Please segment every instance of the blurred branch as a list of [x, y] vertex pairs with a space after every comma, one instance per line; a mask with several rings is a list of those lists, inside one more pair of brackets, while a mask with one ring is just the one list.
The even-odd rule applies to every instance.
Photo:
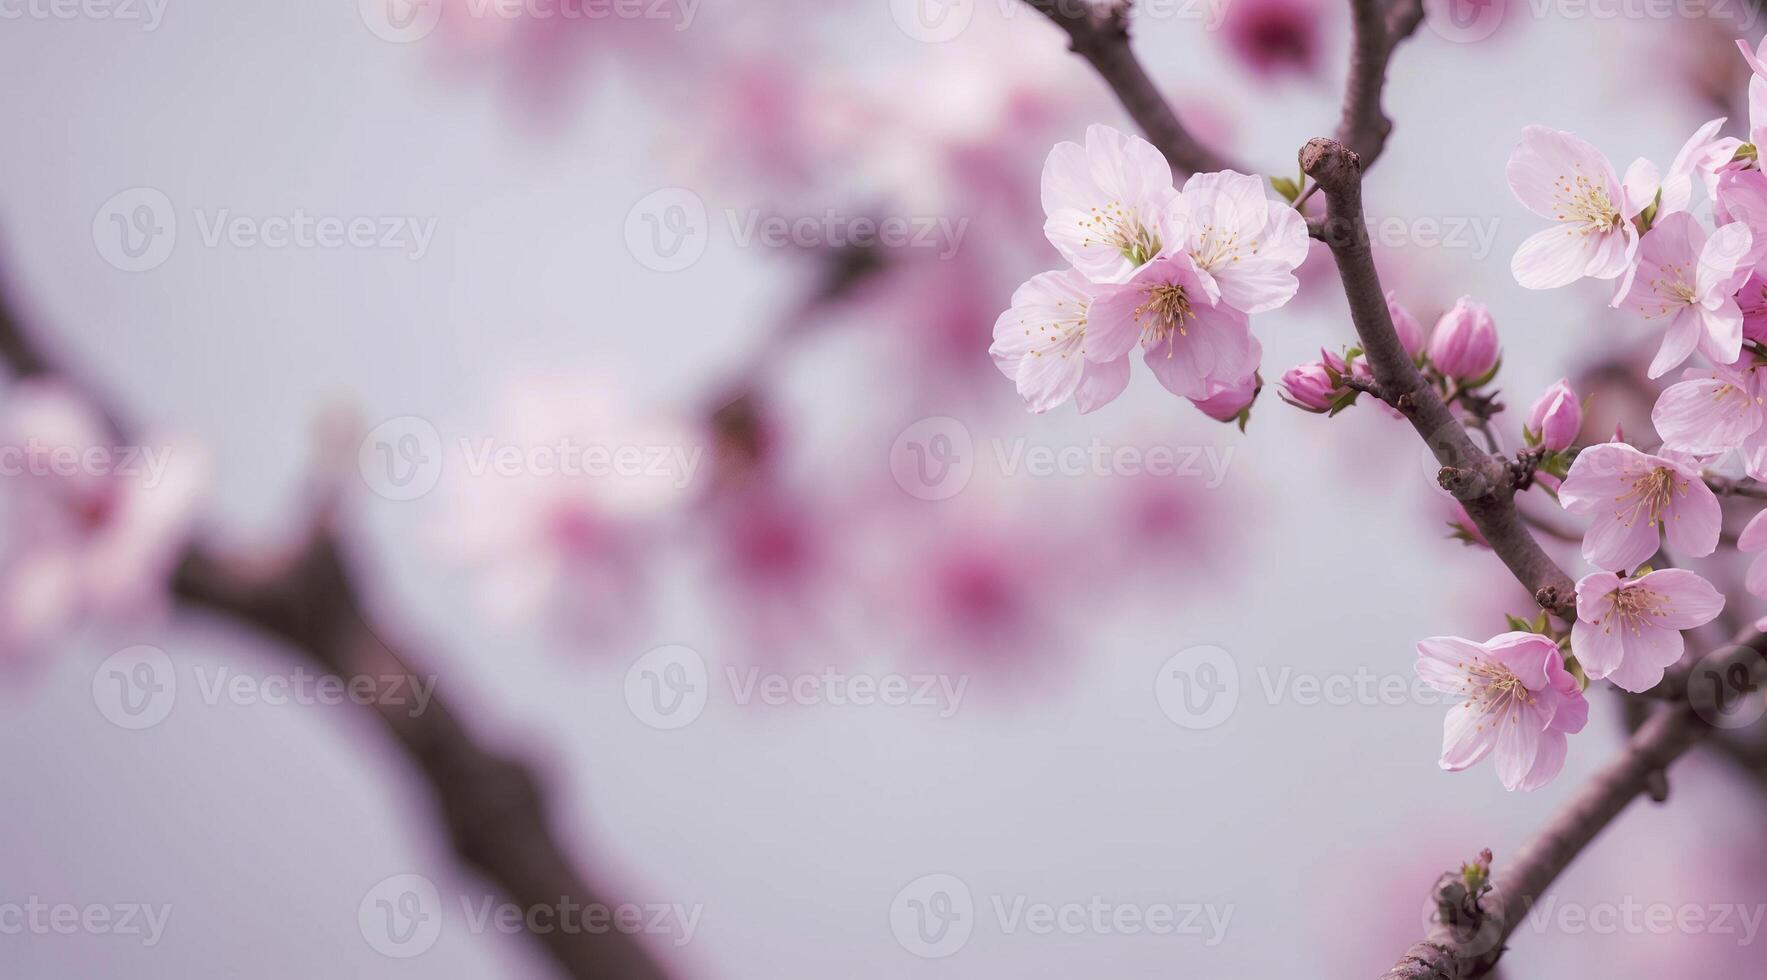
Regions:
[[[409, 704], [373, 703], [377, 717], [428, 782], [453, 849], [464, 863], [481, 873], [520, 907], [550, 906], [568, 898], [583, 906], [602, 903], [552, 832], [539, 782], [526, 765], [481, 746], [437, 687], [426, 709], [411, 717]], [[383, 639], [384, 630], [372, 625], [354, 578], [349, 574], [326, 505], [312, 524], [303, 545], [287, 556], [223, 556], [200, 544], [192, 545], [175, 576], [174, 592], [184, 602], [257, 630], [348, 683], [351, 677], [419, 679], [407, 656]], [[620, 931], [554, 930], [537, 935], [564, 975], [579, 978], [662, 978], [666, 974], [639, 943]], [[0, 302], [0, 359], [18, 375], [51, 374], [71, 378], [45, 355], [7, 304]], [[97, 391], [85, 393], [111, 419], [118, 417]]]
[[1424, 18], [1423, 0], [1392, 0], [1390, 8], [1385, 8], [1380, 0], [1350, 0], [1354, 35], [1350, 71], [1346, 84], [1342, 117], [1335, 139], [1357, 153], [1370, 168], [1382, 152], [1392, 128], [1391, 120], [1384, 114], [1381, 103], [1389, 62], [1398, 45], [1415, 31]]
[[1088, 61], [1108, 85], [1148, 139], [1176, 169], [1189, 173], [1240, 169], [1190, 134], [1130, 49], [1127, 20], [1129, 4], [1124, 0], [1096, 4], [1079, 0], [1024, 0], [1027, 4], [1046, 16], [1069, 36], [1071, 49]]

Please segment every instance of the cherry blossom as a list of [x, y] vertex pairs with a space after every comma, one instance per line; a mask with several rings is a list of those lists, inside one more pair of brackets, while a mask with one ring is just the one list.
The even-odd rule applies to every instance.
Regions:
[[1103, 362], [1087, 358], [1087, 330], [1094, 286], [1075, 270], [1042, 273], [1015, 290], [1011, 307], [996, 320], [990, 355], [1003, 374], [1013, 381], [1031, 412], [1044, 413], [1074, 398], [1082, 415], [1114, 400], [1129, 384], [1129, 363], [1123, 356]]
[[1195, 400], [1209, 399], [1220, 386], [1238, 386], [1257, 370], [1262, 351], [1245, 314], [1222, 303], [1214, 281], [1182, 253], [1155, 260], [1140, 269], [1130, 281], [1096, 298], [1088, 318], [1086, 358], [1104, 363], [1124, 358], [1139, 340], [1144, 352], [1144, 361], [1162, 384], [1175, 394]]
[[1446, 771], [1462, 771], [1493, 755], [1498, 776], [1505, 789], [1531, 791], [1549, 783], [1561, 770], [1567, 754], [1568, 735], [1580, 732], [1587, 722], [1588, 706], [1575, 680], [1565, 668], [1557, 645], [1551, 638], [1527, 632], [1507, 632], [1482, 643], [1451, 636], [1429, 637], [1418, 644], [1417, 674], [1430, 687], [1463, 700], [1450, 709], [1446, 719], [1440, 765]]
[[1693, 558], [1708, 556], [1716, 549], [1722, 527], [1719, 502], [1697, 472], [1683, 464], [1664, 457], [1646, 454], [1625, 443], [1611, 442], [1587, 448], [1579, 453], [1559, 491], [1560, 502], [1568, 512], [1592, 518], [1582, 544], [1582, 554], [1592, 564], [1604, 570], [1623, 571], [1638, 567], [1657, 553], [1662, 533], [1678, 555]]
[[1517, 283], [1532, 290], [1565, 286], [1581, 278], [1616, 279], [1628, 272], [1640, 240], [1632, 220], [1649, 202], [1629, 200], [1609, 161], [1600, 151], [1575, 135], [1535, 125], [1527, 127], [1507, 166], [1509, 186], [1520, 202], [1531, 211], [1559, 223], [1529, 237], [1519, 248], [1511, 263]]
[[1389, 289], [1385, 295], [1388, 311], [1401, 344], [1408, 354], [1415, 359], [1425, 346], [1425, 336], [1420, 323], [1398, 300], [1395, 291]]
[[1751, 231], [1742, 223], [1727, 224], [1709, 236], [1694, 218], [1684, 213], [1671, 215], [1656, 224], [1639, 247], [1637, 270], [1628, 290], [1614, 302], [1655, 321], [1667, 321], [1665, 337], [1647, 372], [1654, 380], [1685, 361], [1696, 349], [1717, 364], [1729, 364], [1740, 355], [1742, 338], [1742, 315], [1734, 295], [1751, 270], [1746, 261], [1754, 240]]
[[1627, 581], [1608, 571], [1588, 575], [1577, 583], [1577, 620], [1571, 634], [1571, 650], [1590, 678], [1608, 679], [1621, 688], [1636, 693], [1646, 691], [1660, 682], [1667, 668], [1680, 660], [1685, 645], [1680, 632], [1714, 620], [1726, 601], [1710, 583], [1696, 573], [1682, 569], [1660, 569]]
[[1145, 140], [1100, 124], [1087, 127], [1085, 146], [1068, 141], [1055, 145], [1043, 168], [1041, 197], [1046, 216], [1045, 233], [1050, 242], [1086, 277], [1098, 283], [1122, 283], [1182, 236], [1182, 215], [1169, 164], [1156, 148]]
[[1767, 449], [1767, 414], [1762, 401], [1767, 392], [1767, 379], [1760, 366], [1750, 363], [1685, 373], [1685, 379], [1663, 390], [1652, 411], [1652, 422], [1667, 449], [1699, 457], [1717, 456], [1731, 450], [1741, 450], [1752, 474], [1758, 469]]
[[[1738, 538], [1737, 549], [1744, 553], [1754, 553], [1767, 552], [1767, 509], [1755, 515], [1745, 526]], [[1745, 587], [1752, 594], [1767, 599], [1767, 554], [1758, 554], [1751, 562], [1746, 574]]]
[[1262, 179], [1229, 171], [1192, 175], [1182, 191], [1184, 247], [1198, 268], [1209, 275], [1219, 288], [1222, 303], [1249, 315], [1264, 312], [1286, 305], [1300, 287], [1294, 271], [1308, 257], [1309, 241], [1304, 220], [1294, 208], [1271, 200], [1265, 193]]

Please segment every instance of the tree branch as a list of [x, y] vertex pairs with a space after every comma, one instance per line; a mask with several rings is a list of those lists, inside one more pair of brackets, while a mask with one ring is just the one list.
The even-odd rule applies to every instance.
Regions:
[[1395, 0], [1390, 10], [1383, 9], [1380, 0], [1350, 0], [1352, 11], [1353, 41], [1350, 72], [1346, 84], [1342, 117], [1336, 136], [1337, 140], [1361, 156], [1370, 167], [1383, 151], [1393, 125], [1381, 107], [1382, 93], [1390, 60], [1399, 42], [1409, 37], [1424, 19], [1423, 0]]
[[1240, 168], [1189, 134], [1129, 47], [1126, 2], [1090, 3], [1083, 0], [1024, 0], [1028, 5], [1043, 14], [1068, 35], [1071, 49], [1088, 61], [1108, 85], [1147, 138], [1175, 168], [1187, 173], [1209, 172]]
[[[377, 717], [431, 786], [450, 844], [462, 861], [485, 876], [520, 908], [550, 906], [568, 898], [583, 906], [606, 904], [579, 873], [551, 828], [539, 782], [526, 765], [481, 746], [440, 692], [439, 686], [424, 710], [411, 717], [409, 704], [372, 703]], [[295, 554], [279, 558], [221, 555], [199, 544], [191, 546], [174, 577], [174, 593], [186, 603], [256, 629], [347, 683], [355, 677], [420, 679], [407, 656], [388, 643], [384, 627], [372, 624], [324, 513]], [[624, 933], [557, 929], [536, 934], [564, 975], [578, 978], [659, 980], [666, 975], [641, 944]], [[0, 358], [16, 375], [65, 374], [34, 342], [4, 301], [0, 301]], [[112, 420], [118, 416], [96, 391], [85, 394]]]
[[1377, 384], [1430, 447], [1442, 467], [1437, 480], [1460, 501], [1492, 549], [1541, 606], [1568, 620], [1575, 618], [1573, 581], [1544, 551], [1517, 514], [1514, 502], [1517, 475], [1509, 462], [1480, 450], [1403, 348], [1393, 327], [1367, 238], [1361, 199], [1361, 165], [1357, 153], [1335, 140], [1320, 138], [1309, 141], [1301, 152], [1301, 168], [1318, 183], [1328, 202], [1323, 232], [1338, 267], [1355, 327]]

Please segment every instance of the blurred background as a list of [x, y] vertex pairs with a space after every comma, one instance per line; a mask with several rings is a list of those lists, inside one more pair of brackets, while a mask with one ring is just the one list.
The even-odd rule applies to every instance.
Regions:
[[[1326, 420], [1262, 394], [1243, 433], [1142, 382], [1098, 414], [1030, 416], [987, 357], [992, 325], [1018, 283], [1060, 261], [1042, 237], [1038, 179], [1048, 148], [1098, 122], [1133, 125], [1053, 25], [1009, 0], [646, 0], [622, 5], [464, 0], [227, 4], [212, 0], [0, 1], [0, 278], [16, 321], [202, 488], [186, 507], [200, 540], [265, 554], [300, 538], [324, 486], [365, 608], [482, 744], [534, 766], [561, 846], [607, 901], [649, 909], [638, 939], [674, 977], [1122, 976], [1220, 978], [1378, 975], [1423, 931], [1428, 884], [1487, 846], [1501, 863], [1624, 739], [1619, 699], [1600, 691], [1562, 778], [1535, 794], [1506, 794], [1487, 769], [1451, 775], [1436, 768], [1443, 706], [1410, 686], [1417, 638], [1492, 634], [1532, 606], [1489, 552], [1449, 539], [1453, 510], [1413, 434], [1371, 405]], [[155, 614], [68, 625], [48, 643], [13, 644], [0, 700], [0, 975], [20, 977], [559, 976], [542, 944], [484, 914], [504, 894], [452, 855], [430, 786], [370, 710], [309, 685], [316, 666], [251, 625], [172, 602]], [[1508, 257], [1537, 225], [1508, 194], [1503, 166], [1524, 124], [1574, 129], [1623, 166], [1640, 154], [1665, 163], [1700, 121], [1728, 113], [1741, 133], [1746, 72], [1732, 39], [1758, 36], [1752, 6], [1495, 2], [1438, 10], [1395, 58], [1385, 103], [1396, 130], [1366, 189], [1385, 282], [1426, 325], [1464, 293], [1490, 304], [1504, 342], [1503, 392], [1520, 409], [1553, 380], [1635, 360], [1650, 328], [1606, 307], [1602, 286], [1530, 294], [1513, 284]], [[1708, 756], [1679, 765], [1668, 805], [1638, 804], [1567, 873], [1552, 908], [1517, 932], [1504, 976], [1767, 977], [1754, 932], [1767, 902], [1761, 783]], [[1300, 144], [1335, 127], [1349, 41], [1347, 6], [1322, 0], [1197, 0], [1136, 11], [1134, 48], [1194, 131], [1266, 175], [1293, 175]], [[1266, 379], [1353, 339], [1328, 255], [1315, 250], [1294, 303], [1257, 319]], [[30, 924], [29, 904], [166, 912], [156, 933]], [[162, 684], [146, 718], [108, 685], [144, 665]], [[1099, 907], [1174, 912], [1166, 931], [1060, 911]], [[1703, 926], [1660, 929], [1614, 908], [1701, 909]], [[608, 449], [573, 469], [558, 446]], [[1176, 663], [1199, 688], [1162, 685]]]

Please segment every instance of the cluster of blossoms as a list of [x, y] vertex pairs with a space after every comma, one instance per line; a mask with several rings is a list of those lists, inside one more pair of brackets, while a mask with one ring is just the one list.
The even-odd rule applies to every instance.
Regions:
[[[1538, 488], [1587, 522], [1580, 553], [1593, 569], [1576, 583], [1575, 619], [1560, 627], [1544, 612], [1484, 642], [1444, 635], [1419, 642], [1417, 672], [1426, 683], [1460, 700], [1446, 719], [1440, 766], [1458, 772], [1490, 756], [1505, 788], [1530, 791], [1551, 781], [1566, 763], [1568, 738], [1587, 724], [1586, 686], [1599, 679], [1636, 694], [1655, 688], [1686, 651], [1682, 632], [1714, 621], [1726, 597], [1695, 570], [1650, 567], [1661, 553], [1688, 560], [1710, 557], [1720, 544], [1723, 514], [1704, 469], [1737, 452], [1750, 479], [1767, 480], [1767, 179], [1757, 149], [1767, 137], [1767, 65], [1744, 45], [1752, 68], [1750, 140], [1722, 137], [1723, 118], [1707, 122], [1687, 141], [1665, 172], [1641, 158], [1620, 178], [1601, 152], [1572, 134], [1530, 125], [1508, 163], [1508, 182], [1523, 206], [1554, 223], [1523, 242], [1511, 265], [1518, 283], [1531, 290], [1563, 286], [1587, 277], [1615, 281], [1612, 304], [1665, 328], [1648, 377], [1660, 378], [1698, 354], [1707, 363], [1664, 390], [1651, 416], [1662, 443], [1649, 453], [1616, 435], [1607, 443], [1580, 442], [1585, 407], [1565, 378], [1534, 401], [1521, 429], [1525, 446], [1514, 458], [1522, 490]], [[1074, 399], [1086, 413], [1124, 391], [1135, 342], [1160, 383], [1218, 419], [1240, 418], [1256, 394], [1259, 351], [1248, 317], [1287, 303], [1308, 241], [1297, 210], [1266, 197], [1261, 180], [1232, 173], [1199, 174], [1175, 191], [1166, 162], [1150, 145], [1104, 127], [1090, 129], [1086, 145], [1058, 144], [1042, 174], [1047, 237], [1072, 265], [1025, 283], [995, 327], [992, 356], [1035, 412]], [[1492, 421], [1502, 408], [1490, 387], [1502, 363], [1494, 318], [1484, 305], [1462, 296], [1428, 332], [1389, 292], [1388, 309], [1400, 344], [1454, 412], [1499, 452]], [[1294, 367], [1281, 377], [1282, 399], [1310, 413], [1337, 414], [1376, 386], [1358, 348]], [[1767, 551], [1767, 513], [1749, 523], [1737, 543], [1742, 551]], [[1708, 229], [1690, 210], [1697, 182], [1713, 198], [1714, 225]], [[1747, 575], [1748, 590], [1767, 597], [1766, 554]], [[1461, 536], [1484, 543], [1470, 519]], [[1297, 186], [1275, 187], [1293, 202]]]
[[996, 322], [990, 354], [1033, 412], [1047, 412], [1072, 398], [1083, 414], [1109, 403], [1126, 389], [1130, 375], [1129, 355], [1139, 343], [1145, 363], [1163, 386], [1219, 420], [1242, 416], [1256, 396], [1262, 347], [1251, 331], [1250, 316], [1284, 306], [1299, 288], [1293, 272], [1305, 258], [1309, 243], [1303, 218], [1292, 208], [1267, 196], [1263, 179], [1228, 171], [1193, 175], [1178, 191], [1166, 160], [1150, 143], [1099, 124], [1088, 128], [1085, 146], [1065, 141], [1054, 148], [1041, 174], [1046, 237], [1072, 265], [1033, 277], [1013, 294], [1011, 306]]
[[[1661, 378], [1698, 354], [1705, 362], [1660, 393], [1651, 417], [1661, 444], [1653, 454], [1616, 439], [1577, 450], [1582, 408], [1566, 382], [1558, 382], [1533, 407], [1524, 434], [1547, 470], [1566, 466], [1556, 497], [1567, 512], [1588, 519], [1580, 554], [1596, 570], [1576, 582], [1575, 622], [1564, 636], [1544, 618], [1482, 644], [1443, 636], [1419, 644], [1419, 674], [1440, 688], [1467, 695], [1446, 724], [1441, 766], [1457, 771], [1494, 752], [1500, 778], [1510, 790], [1541, 786], [1563, 763], [1565, 735], [1580, 729], [1584, 715], [1578, 678], [1603, 679], [1630, 693], [1655, 687], [1686, 652], [1681, 631], [1711, 623], [1725, 607], [1726, 597], [1696, 571], [1648, 565], [1665, 548], [1679, 558], [1704, 558], [1718, 550], [1723, 512], [1703, 470], [1736, 453], [1750, 479], [1766, 479], [1762, 367], [1767, 367], [1767, 180], [1757, 148], [1767, 136], [1767, 65], [1739, 41], [1751, 68], [1749, 139], [1719, 136], [1725, 119], [1709, 120], [1687, 140], [1665, 173], [1641, 158], [1620, 177], [1599, 150], [1570, 133], [1529, 126], [1508, 163], [1508, 183], [1525, 208], [1555, 223], [1524, 241], [1511, 263], [1518, 284], [1535, 290], [1563, 286], [1586, 277], [1616, 282], [1611, 304], [1663, 327], [1662, 341], [1646, 373]], [[1742, 551], [1767, 550], [1767, 520], [1757, 514], [1736, 543]], [[1696, 181], [1713, 201], [1710, 229], [1690, 212]], [[1757, 560], [1744, 583], [1751, 593], [1767, 596], [1767, 562]]]

